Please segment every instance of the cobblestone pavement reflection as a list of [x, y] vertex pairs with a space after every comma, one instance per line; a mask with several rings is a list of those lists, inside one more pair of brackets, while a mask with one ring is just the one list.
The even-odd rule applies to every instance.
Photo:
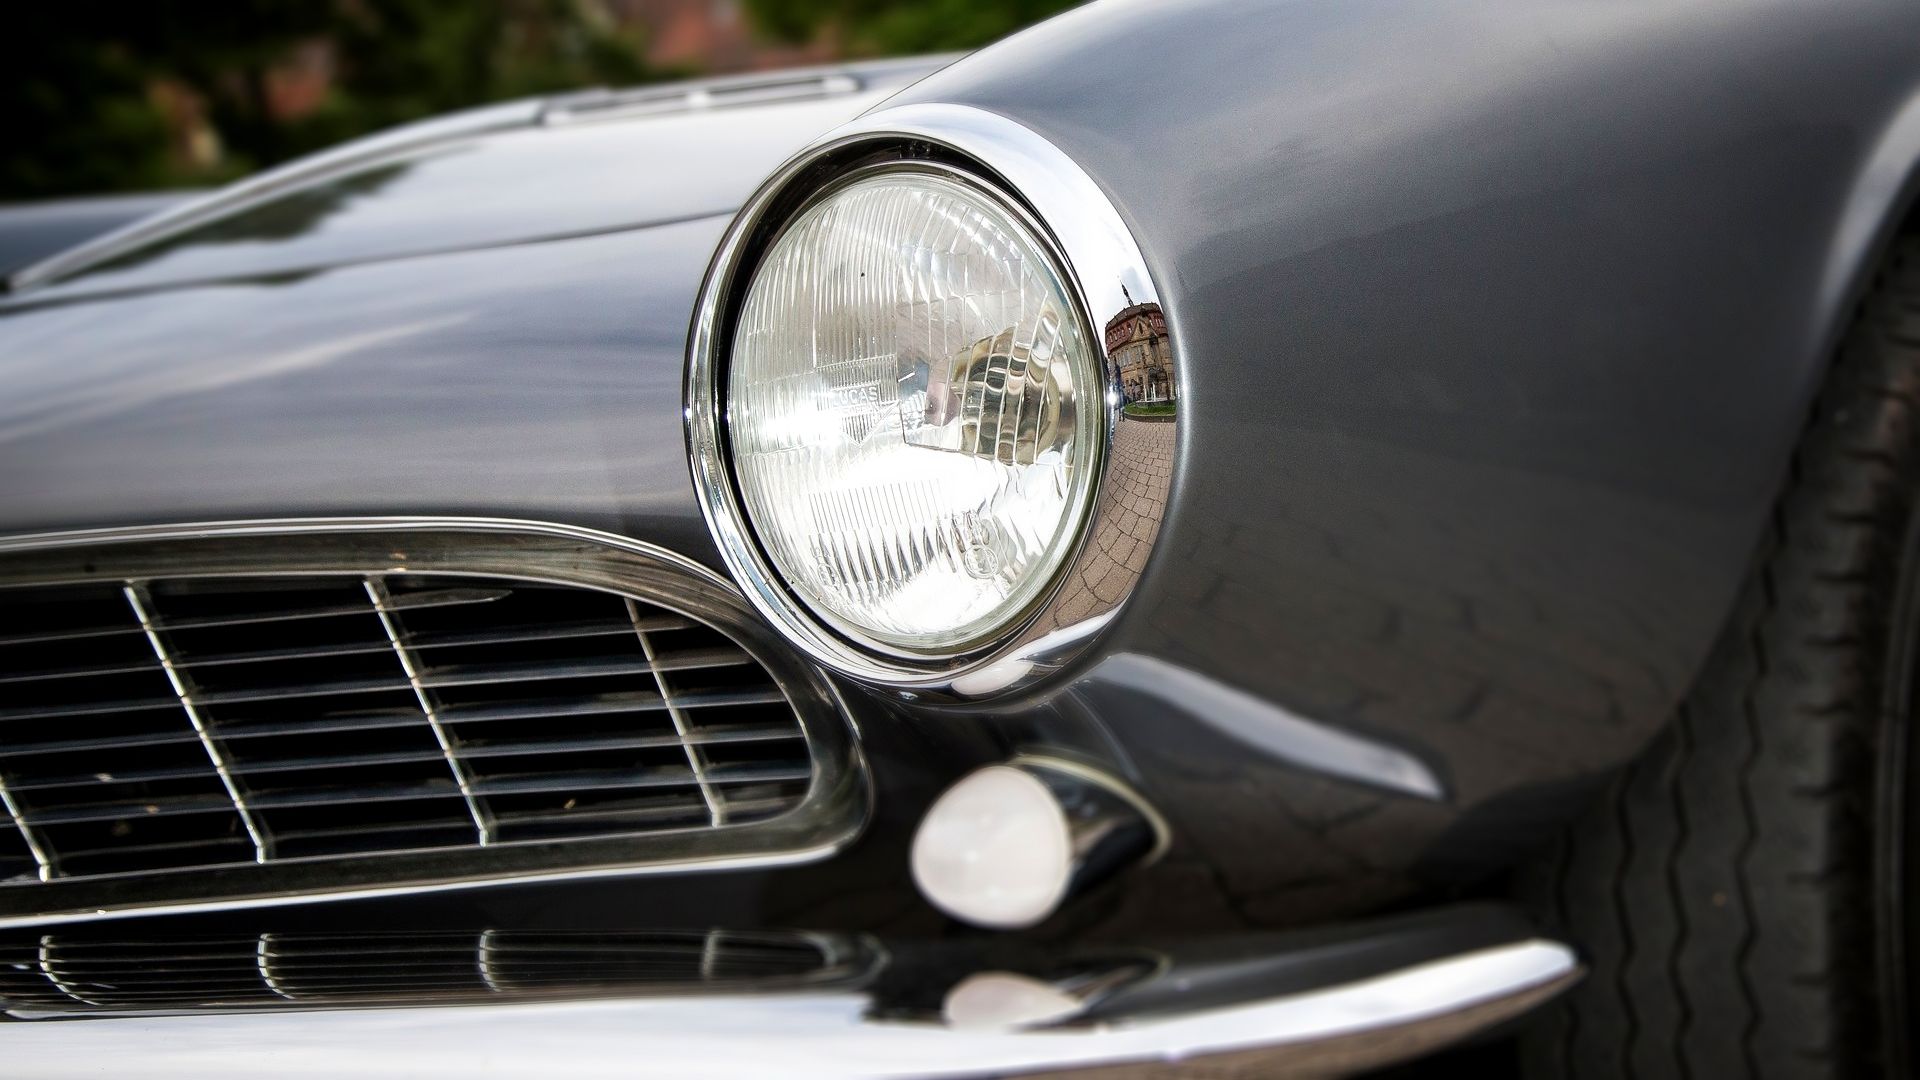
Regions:
[[1161, 525], [1174, 451], [1176, 423], [1122, 418], [1115, 432], [1104, 488], [1115, 495], [1090, 537], [1088, 555], [1064, 589], [1062, 601], [1054, 611], [1048, 630], [1068, 626], [1115, 605], [1142, 571]]

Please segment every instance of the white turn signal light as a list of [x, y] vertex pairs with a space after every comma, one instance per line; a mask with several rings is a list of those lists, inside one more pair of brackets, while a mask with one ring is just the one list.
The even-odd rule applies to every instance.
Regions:
[[1022, 758], [1010, 763], [985, 767], [966, 776], [936, 800], [922, 821], [911, 848], [911, 871], [917, 887], [929, 902], [952, 917], [982, 927], [1011, 930], [1037, 924], [1053, 913], [1069, 895], [1114, 871], [1157, 854], [1164, 843], [1165, 829], [1142, 802], [1111, 779], [1084, 767], [1048, 759]]

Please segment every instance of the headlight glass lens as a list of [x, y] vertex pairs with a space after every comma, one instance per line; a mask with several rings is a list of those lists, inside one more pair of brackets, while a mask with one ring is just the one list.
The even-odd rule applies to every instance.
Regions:
[[728, 424], [734, 470], [743, 505], [768, 556], [793, 590], [831, 626], [910, 653], [952, 651], [989, 639], [1037, 599], [1070, 553], [1087, 511], [1102, 429], [1100, 364], [1054, 259], [1025, 223], [993, 196], [968, 183], [931, 172], [886, 171], [849, 182], [803, 210], [768, 250], [748, 288], [736, 326], [728, 373]]

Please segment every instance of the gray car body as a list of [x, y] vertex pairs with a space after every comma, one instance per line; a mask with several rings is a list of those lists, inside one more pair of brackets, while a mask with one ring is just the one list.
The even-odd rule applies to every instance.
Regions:
[[[906, 84], [915, 68], [873, 69], [866, 90], [810, 101], [556, 127], [510, 110], [375, 149], [412, 164], [278, 235], [217, 227], [252, 204], [245, 197], [181, 219], [215, 227], [86, 272], [28, 281], [0, 306], [0, 534], [263, 517], [476, 515], [558, 522], [624, 534], [719, 565], [688, 478], [680, 393], [693, 297], [730, 214], [784, 157], [861, 109], [920, 101], [971, 105], [1010, 117], [1057, 144], [1104, 188], [1133, 230], [1162, 291], [1183, 397], [1171, 500], [1137, 591], [1080, 662], [1020, 696], [940, 709], [849, 686], [882, 792], [877, 826], [853, 855], [873, 867], [867, 900], [843, 895], [851, 865], [645, 883], [664, 911], [708, 918], [714, 896], [736, 920], [869, 928], [915, 906], [896, 869], [914, 809], [967, 765], [1021, 746], [1064, 743], [1126, 775], [1169, 818], [1176, 846], [1140, 887], [1069, 919], [1076, 932], [1170, 919], [1266, 926], [1347, 914], [1474, 881], [1523, 857], [1657, 731], [1710, 649], [1742, 583], [1831, 351], [1882, 243], [1908, 210], [1920, 157], [1920, 7], [1893, 0], [1653, 3], [1186, 0], [1094, 3]], [[360, 167], [352, 149], [262, 189], [296, 191]]]

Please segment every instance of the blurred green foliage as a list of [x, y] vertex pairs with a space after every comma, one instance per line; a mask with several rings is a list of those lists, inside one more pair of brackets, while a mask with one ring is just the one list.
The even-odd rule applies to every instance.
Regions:
[[[217, 182], [379, 128], [475, 104], [585, 85], [638, 83], [658, 76], [646, 66], [636, 34], [598, 19], [599, 7], [571, 0], [309, 0], [303, 3], [283, 0], [147, 0], [141, 3], [32, 3], [9, 13], [9, 31], [0, 37], [0, 102], [12, 146], [0, 163], [0, 199]], [[289, 120], [270, 109], [269, 73], [303, 43], [325, 37], [334, 42], [335, 67], [325, 99], [312, 111]], [[180, 124], [169, 124], [163, 97], [170, 86], [202, 104], [207, 124], [221, 141], [216, 165], [197, 164], [178, 145]]]
[[[0, 163], [0, 200], [217, 183], [380, 128], [487, 102], [591, 85], [630, 85], [694, 72], [656, 70], [644, 62], [645, 27], [614, 22], [603, 0], [59, 0], [15, 5], [0, 41], [0, 105], [11, 145]], [[853, 56], [971, 49], [1072, 5], [1070, 0], [744, 0], [744, 10], [765, 40], [832, 43]], [[321, 101], [293, 113], [273, 107], [273, 82], [303, 45], [329, 41], [331, 65]]]
[[779, 39], [794, 42], [808, 41], [826, 27], [838, 27], [850, 52], [861, 55], [892, 55], [976, 48], [1081, 2], [1078, 0], [816, 0], [745, 0], [745, 7], [763, 31]]

